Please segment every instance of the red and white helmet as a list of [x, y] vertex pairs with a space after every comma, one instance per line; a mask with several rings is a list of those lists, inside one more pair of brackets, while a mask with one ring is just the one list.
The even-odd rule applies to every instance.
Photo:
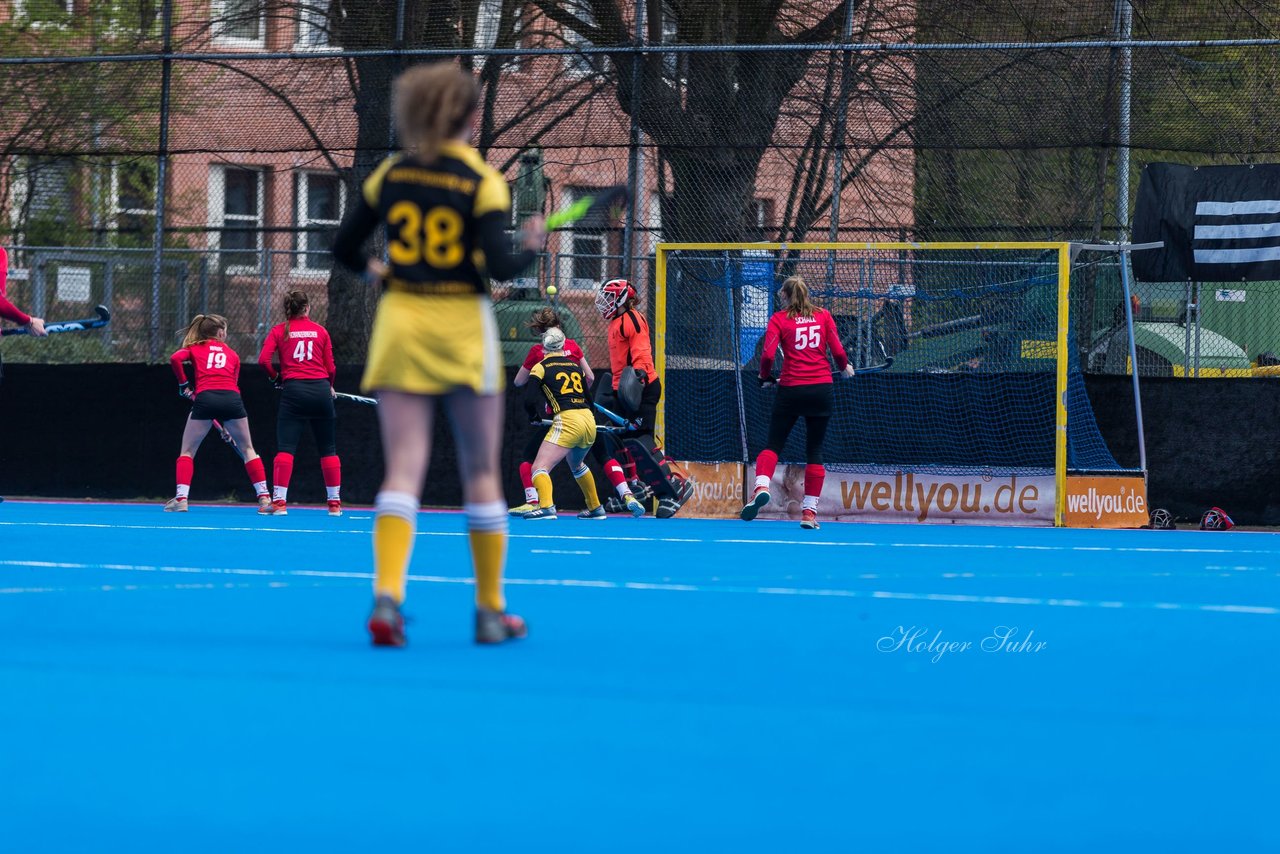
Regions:
[[609, 320], [615, 318], [629, 301], [636, 297], [636, 290], [627, 279], [616, 278], [605, 282], [600, 288], [596, 295], [596, 307], [604, 319]]

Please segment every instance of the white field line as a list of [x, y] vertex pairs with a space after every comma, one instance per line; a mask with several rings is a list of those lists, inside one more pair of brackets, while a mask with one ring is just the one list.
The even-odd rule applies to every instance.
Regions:
[[[508, 534], [511, 540], [579, 541], [595, 543], [610, 542], [652, 542], [693, 544], [803, 547], [808, 546], [837, 548], [876, 549], [884, 548], [907, 549], [1005, 551], [1171, 554], [1253, 555], [1274, 556], [1280, 563], [1280, 538], [1275, 548], [1259, 549], [1237, 548], [1108, 546], [971, 543], [933, 543], [817, 540], [806, 538], [795, 539], [670, 537], [610, 535], [606, 533], [588, 535], [562, 534], [528, 534], [513, 532]], [[230, 527], [224, 526], [161, 526], [85, 523], [0, 521], [0, 526], [70, 528], [160, 531], [263, 533], [273, 535], [302, 534], [340, 534], [370, 536], [370, 531], [335, 528], [304, 529], [263, 526]], [[467, 532], [418, 531], [416, 536], [456, 538], [467, 536]]]
[[[739, 594], [857, 599], [877, 599], [972, 604], [1044, 607], [1192, 611], [1280, 616], [1280, 608], [1267, 606], [1207, 603], [1146, 602], [942, 593], [927, 593], [776, 586], [706, 585], [659, 582], [613, 581], [593, 579], [541, 578], [507, 578], [506, 583], [513, 586], [543, 586], [715, 594]], [[3, 560], [0, 567], [76, 569], [141, 572], [272, 577], [278, 578], [303, 577], [331, 578], [368, 581], [373, 576], [366, 572], [311, 570], [276, 570], [184, 567], [168, 566]], [[408, 580], [424, 583], [472, 585], [472, 577], [431, 575], [410, 575]], [[8, 588], [20, 592], [57, 592], [60, 588]], [[195, 587], [212, 588], [223, 586], [204, 584]]]

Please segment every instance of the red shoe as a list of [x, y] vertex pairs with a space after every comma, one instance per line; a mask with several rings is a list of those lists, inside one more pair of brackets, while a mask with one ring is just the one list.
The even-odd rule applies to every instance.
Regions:
[[404, 630], [404, 620], [398, 604], [389, 596], [377, 596], [374, 608], [366, 624], [374, 646], [404, 647], [407, 642]]
[[820, 527], [816, 517], [816, 511], [809, 509], [803, 509], [801, 521], [800, 525], [803, 529], [816, 530]]
[[333, 499], [328, 501], [328, 512], [331, 517], [339, 517], [343, 515], [342, 505], [340, 500]]
[[271, 515], [280, 516], [284, 516], [288, 514], [287, 507], [287, 502], [284, 500], [274, 500], [271, 505]]

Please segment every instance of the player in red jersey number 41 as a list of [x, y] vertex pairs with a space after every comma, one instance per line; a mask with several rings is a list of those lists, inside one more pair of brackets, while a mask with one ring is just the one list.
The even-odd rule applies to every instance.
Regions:
[[341, 467], [336, 448], [336, 420], [334, 408], [334, 382], [336, 371], [330, 336], [325, 328], [309, 318], [309, 299], [305, 293], [295, 290], [286, 294], [283, 305], [286, 321], [272, 328], [265, 341], [257, 361], [273, 382], [282, 389], [277, 424], [277, 452], [273, 467], [273, 515], [287, 515], [287, 495], [297, 449], [305, 427], [310, 425], [320, 457], [320, 465], [327, 492], [328, 511], [331, 516], [342, 516], [340, 496]]
[[[781, 452], [796, 422], [804, 417], [806, 429], [806, 466], [801, 528], [817, 529], [816, 511], [824, 480], [823, 447], [833, 403], [833, 385], [828, 350], [845, 377], [852, 377], [854, 372], [841, 345], [832, 314], [811, 303], [807, 286], [799, 275], [785, 280], [778, 294], [783, 309], [770, 316], [760, 359], [760, 381], [763, 386], [777, 385], [777, 394], [772, 412], [766, 446], [757, 458], [755, 492], [740, 514], [742, 520], [751, 521], [770, 500], [769, 485]], [[780, 345], [784, 356], [781, 376], [775, 381], [771, 374], [774, 357]]]

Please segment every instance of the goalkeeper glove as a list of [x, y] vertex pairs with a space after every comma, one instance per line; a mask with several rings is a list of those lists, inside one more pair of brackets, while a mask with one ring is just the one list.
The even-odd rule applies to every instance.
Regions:
[[191, 383], [189, 382], [183, 382], [178, 385], [178, 392], [180, 396], [189, 400], [194, 400], [194, 394], [191, 388]]

